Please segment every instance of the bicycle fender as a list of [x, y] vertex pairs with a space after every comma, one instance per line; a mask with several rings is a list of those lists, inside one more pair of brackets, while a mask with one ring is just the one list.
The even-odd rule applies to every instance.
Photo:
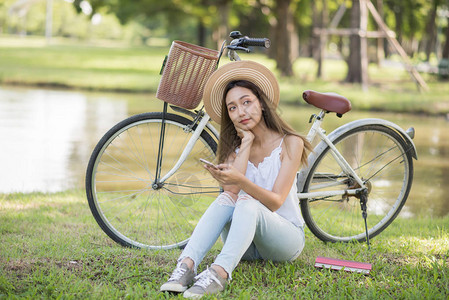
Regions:
[[219, 138], [219, 133], [217, 129], [209, 122], [206, 126], [206, 128], [208, 128], [216, 138], [218, 142]]
[[[400, 135], [407, 145], [411, 146], [411, 153], [413, 158], [417, 161], [417, 151], [412, 139], [410, 137], [403, 129], [396, 124], [386, 120], [374, 118], [367, 118], [353, 121], [343, 125], [339, 127], [330, 133], [327, 137], [333, 142], [340, 136], [348, 131], [353, 129], [357, 127], [368, 125], [378, 125], [387, 127], [392, 129], [396, 131]], [[299, 171], [297, 175], [297, 185], [298, 191], [303, 191], [304, 185], [308, 174], [315, 161], [320, 155], [327, 147], [327, 145], [323, 140], [314, 148], [313, 152], [309, 154], [308, 161], [308, 165], [304, 168]]]

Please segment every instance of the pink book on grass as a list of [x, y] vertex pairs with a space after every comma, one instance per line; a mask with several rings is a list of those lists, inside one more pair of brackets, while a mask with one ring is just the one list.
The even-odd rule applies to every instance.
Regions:
[[317, 257], [315, 263], [315, 267], [320, 268], [329, 268], [335, 270], [339, 270], [344, 269], [345, 271], [362, 273], [367, 274], [371, 271], [372, 265], [368, 263], [359, 262], [344, 260], [330, 258], [322, 257]]

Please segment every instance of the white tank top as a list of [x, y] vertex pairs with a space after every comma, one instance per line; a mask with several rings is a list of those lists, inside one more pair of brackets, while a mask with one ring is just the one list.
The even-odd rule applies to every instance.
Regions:
[[[280, 155], [282, 150], [281, 144], [282, 145], [284, 139], [283, 137], [278, 147], [273, 150], [269, 156], [265, 157], [263, 161], [256, 167], [252, 162], [248, 161], [248, 164], [245, 176], [251, 181], [257, 185], [268, 190], [272, 191], [273, 187], [278, 175], [281, 165]], [[304, 227], [304, 221], [301, 214], [299, 204], [299, 200], [297, 196], [297, 180], [295, 175], [294, 181], [289, 193], [281, 207], [275, 212], [298, 227]], [[242, 189], [239, 194], [247, 194]], [[238, 152], [239, 148], [235, 150]]]

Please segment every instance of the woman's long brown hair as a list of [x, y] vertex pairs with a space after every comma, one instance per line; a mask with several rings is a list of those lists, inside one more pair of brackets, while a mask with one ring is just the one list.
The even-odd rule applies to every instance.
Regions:
[[294, 135], [300, 137], [304, 143], [304, 149], [302, 153], [301, 161], [303, 165], [307, 165], [307, 151], [312, 151], [312, 146], [304, 137], [298, 133], [278, 115], [274, 106], [261, 89], [251, 82], [244, 80], [237, 80], [229, 83], [226, 87], [223, 94], [222, 107], [220, 135], [218, 146], [218, 162], [221, 163], [225, 162], [241, 143], [241, 139], [237, 134], [237, 132], [227, 112], [226, 99], [227, 94], [233, 87], [242, 87], [251, 90], [255, 96], [259, 99], [262, 109], [262, 116], [268, 128], [282, 135]]

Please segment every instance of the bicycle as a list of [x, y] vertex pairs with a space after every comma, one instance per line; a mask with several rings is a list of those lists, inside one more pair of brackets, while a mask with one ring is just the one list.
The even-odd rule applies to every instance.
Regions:
[[[117, 243], [130, 247], [156, 249], [170, 249], [185, 246], [200, 216], [220, 192], [220, 187], [203, 167], [199, 157], [213, 162], [217, 150], [218, 132], [210, 122], [210, 118], [203, 108], [194, 111], [174, 105], [169, 105], [173, 112], [168, 112], [168, 103], [164, 102], [163, 112], [150, 112], [132, 116], [118, 123], [105, 134], [93, 150], [86, 173], [86, 192], [90, 208], [95, 219], [103, 231]], [[346, 124], [326, 135], [321, 125], [327, 113], [335, 113], [340, 117], [351, 109], [350, 101], [339, 95], [307, 91], [302, 95], [305, 101], [321, 110], [310, 118], [311, 127], [306, 139], [313, 141], [317, 136], [320, 140], [308, 158], [308, 165], [299, 171], [297, 176], [298, 196], [303, 217], [307, 226], [316, 237], [326, 242], [367, 241], [382, 232], [398, 215], [407, 199], [413, 180], [413, 159], [417, 159], [417, 152], [413, 142], [414, 132], [413, 126], [405, 131], [396, 124], [380, 119], [361, 119]], [[231, 44], [222, 44], [215, 68], [225, 48], [231, 60], [240, 60], [237, 51], [250, 52], [249, 46], [270, 47], [269, 39], [256, 39], [242, 36], [239, 32], [231, 32]]]

